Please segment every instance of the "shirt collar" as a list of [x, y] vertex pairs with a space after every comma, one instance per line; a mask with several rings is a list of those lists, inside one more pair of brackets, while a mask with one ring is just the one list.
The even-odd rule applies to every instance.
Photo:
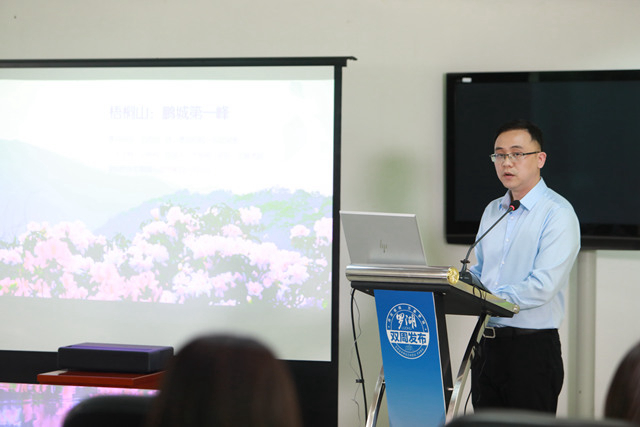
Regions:
[[[520, 200], [521, 206], [530, 211], [537, 202], [541, 198], [548, 188], [542, 177], [541, 177], [539, 182]], [[508, 190], [501, 200], [501, 209], [507, 210], [511, 202], [511, 196]]]

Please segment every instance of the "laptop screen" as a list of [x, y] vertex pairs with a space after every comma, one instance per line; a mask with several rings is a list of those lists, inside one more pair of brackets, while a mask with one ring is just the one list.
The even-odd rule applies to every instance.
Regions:
[[340, 211], [340, 214], [348, 250], [350, 256], [351, 264], [396, 265], [416, 265], [423, 266], [427, 265], [421, 238], [415, 214]]

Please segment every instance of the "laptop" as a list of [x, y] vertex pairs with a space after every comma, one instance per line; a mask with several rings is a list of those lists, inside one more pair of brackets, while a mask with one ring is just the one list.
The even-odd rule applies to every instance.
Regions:
[[[346, 242], [352, 265], [376, 265], [415, 266], [427, 266], [426, 259], [415, 214], [340, 211], [341, 219]], [[461, 280], [490, 294], [491, 293], [481, 282], [477, 277], [468, 270], [460, 273]]]
[[415, 214], [386, 213], [370, 212], [340, 211], [340, 215], [351, 264], [360, 265], [398, 265], [427, 266], [426, 259]]

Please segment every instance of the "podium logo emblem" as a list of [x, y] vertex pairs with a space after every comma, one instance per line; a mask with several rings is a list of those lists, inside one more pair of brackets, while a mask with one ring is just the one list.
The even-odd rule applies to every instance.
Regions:
[[425, 316], [415, 307], [409, 304], [401, 303], [392, 307], [388, 313], [386, 319], [386, 332], [389, 343], [400, 356], [407, 359], [416, 359], [421, 357], [427, 350], [429, 343], [429, 328]]

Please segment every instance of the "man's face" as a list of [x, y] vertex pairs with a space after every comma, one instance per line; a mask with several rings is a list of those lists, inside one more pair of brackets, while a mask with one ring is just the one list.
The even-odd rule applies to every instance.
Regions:
[[[513, 200], [518, 200], [524, 197], [538, 182], [540, 178], [540, 169], [543, 167], [546, 160], [546, 153], [540, 152], [535, 154], [530, 154], [518, 160], [507, 158], [503, 160], [496, 159], [495, 166], [498, 177], [504, 186], [511, 191]], [[533, 141], [529, 133], [525, 130], [512, 130], [501, 133], [497, 138], [494, 145], [494, 154], [523, 153], [527, 153], [539, 151], [541, 146], [535, 141]]]

